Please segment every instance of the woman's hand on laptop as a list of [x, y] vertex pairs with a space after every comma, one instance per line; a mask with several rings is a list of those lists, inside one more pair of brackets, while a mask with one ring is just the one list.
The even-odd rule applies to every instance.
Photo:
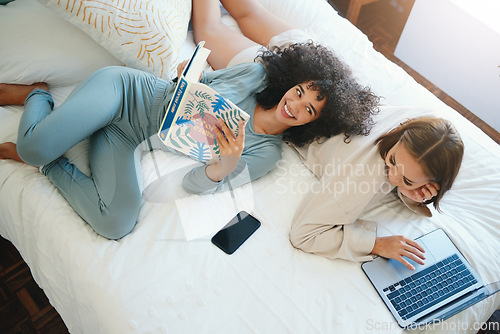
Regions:
[[387, 237], [378, 237], [376, 238], [374, 247], [371, 253], [386, 258], [394, 259], [400, 262], [411, 270], [416, 269], [404, 257], [408, 258], [423, 266], [425, 258], [423, 247], [416, 242], [403, 236], [389, 236]]

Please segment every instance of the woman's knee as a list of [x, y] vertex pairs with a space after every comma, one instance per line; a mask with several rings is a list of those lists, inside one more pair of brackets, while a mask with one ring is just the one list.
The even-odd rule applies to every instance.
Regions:
[[198, 43], [199, 41], [214, 38], [216, 31], [218, 31], [223, 24], [221, 20], [219, 2], [214, 0], [209, 1], [193, 1], [192, 16], [191, 20], [195, 42]]
[[238, 22], [241, 20], [246, 19], [253, 16], [255, 17], [259, 15], [259, 11], [265, 10], [263, 6], [261, 5], [259, 1], [253, 0], [236, 1], [232, 0], [221, 0], [221, 2], [224, 7], [233, 18]]
[[93, 227], [96, 232], [105, 238], [115, 240], [120, 239], [125, 236], [129, 234], [134, 228], [137, 222], [137, 216], [131, 217], [117, 217], [116, 215], [108, 216], [101, 221], [99, 225]]
[[95, 231], [103, 237], [114, 240], [119, 239], [129, 234], [134, 228], [137, 223], [140, 207], [140, 199], [127, 203], [122, 203], [121, 207], [114, 206], [110, 209], [106, 208], [101, 210], [102, 214], [99, 220], [93, 224], [91, 224]]
[[220, 36], [224, 34], [224, 29], [228, 28], [220, 21], [210, 21], [206, 20], [202, 21], [193, 22], [193, 36], [196, 43], [198, 43], [201, 41], [205, 41], [210, 44], [212, 42], [218, 40]]
[[22, 137], [24, 138], [18, 138], [18, 141], [16, 145], [17, 152], [20, 158], [26, 163], [33, 166], [39, 166], [44, 165], [52, 161], [53, 157], [49, 153], [46, 145], [44, 145], [42, 141], [30, 138]]

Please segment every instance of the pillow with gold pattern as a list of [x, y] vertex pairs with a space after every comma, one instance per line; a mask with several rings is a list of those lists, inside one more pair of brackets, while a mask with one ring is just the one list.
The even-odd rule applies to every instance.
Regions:
[[175, 75], [179, 51], [186, 37], [191, 11], [191, 1], [181, 0], [45, 0], [38, 0], [43, 4], [83, 31], [127, 66], [147, 71], [165, 79], [170, 79]]

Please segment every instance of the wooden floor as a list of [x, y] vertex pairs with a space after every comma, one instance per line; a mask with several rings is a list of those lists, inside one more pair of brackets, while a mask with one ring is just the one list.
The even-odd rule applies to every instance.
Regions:
[[0, 333], [5, 334], [15, 333], [24, 334], [38, 333], [45, 334], [58, 334], [69, 333], [60, 316], [50, 304], [45, 294], [38, 286], [33, 279], [28, 267], [21, 257], [19, 253], [10, 242], [0, 237]]
[[[418, 82], [430, 91], [445, 103], [457, 111], [481, 129], [497, 143], [500, 144], [500, 133], [481, 120], [481, 119], [473, 114], [459, 103], [411, 68], [394, 56], [394, 52], [408, 16], [411, 10], [414, 0], [380, 0], [369, 4], [364, 5], [361, 9], [356, 26], [365, 33], [373, 44], [375, 49], [381, 53], [387, 58], [401, 67], [408, 73]], [[329, 0], [330, 4], [342, 15], [345, 16], [349, 0]]]
[[[52, 308], [46, 296], [33, 279], [28, 268], [17, 251], [10, 242], [0, 237], [0, 333], [33, 333], [50, 334], [69, 333], [57, 312]], [[495, 130], [488, 126], [462, 106], [396, 58], [393, 53], [412, 4], [414, 0], [382, 0], [366, 5], [362, 8], [357, 25], [369, 38], [374, 44], [375, 48], [389, 59], [401, 66], [420, 83], [442, 100], [469, 119], [497, 142], [500, 143], [500, 135]], [[341, 15], [345, 15], [349, 0], [330, 0], [331, 4], [338, 10]], [[496, 311], [490, 320], [497, 325], [500, 321], [500, 311]], [[403, 3], [399, 10], [390, 3]], [[494, 331], [480, 331], [481, 334], [488, 334], [499, 333]]]

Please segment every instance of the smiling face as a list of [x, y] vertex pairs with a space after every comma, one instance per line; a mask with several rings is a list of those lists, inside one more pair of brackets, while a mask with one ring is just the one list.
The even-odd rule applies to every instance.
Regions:
[[385, 159], [385, 163], [387, 166], [387, 174], [389, 181], [393, 186], [400, 187], [410, 190], [416, 189], [430, 182], [428, 177], [425, 174], [417, 159], [411, 156], [404, 144], [397, 142], [388, 152]]
[[306, 83], [298, 84], [287, 91], [276, 108], [276, 118], [288, 126], [299, 126], [313, 121], [317, 119], [327, 100], [318, 101], [319, 92], [307, 87], [310, 86], [310, 82], [304, 82]]

